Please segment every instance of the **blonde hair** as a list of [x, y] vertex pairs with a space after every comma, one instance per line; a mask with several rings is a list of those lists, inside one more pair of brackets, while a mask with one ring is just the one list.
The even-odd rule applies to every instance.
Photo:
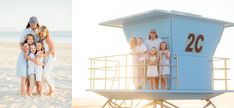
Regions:
[[137, 38], [133, 36], [133, 37], [130, 38], [129, 45], [131, 49], [135, 48], [137, 45]]
[[44, 54], [45, 52], [45, 50], [44, 45], [42, 41], [38, 41], [38, 42], [35, 43], [37, 44], [41, 44], [41, 49], [43, 52]]
[[149, 50], [151, 51], [155, 51], [155, 55], [158, 56], [158, 51], [156, 47], [153, 47]]
[[[40, 38], [40, 40], [42, 40], [46, 39], [49, 34], [49, 31], [47, 27], [43, 25], [38, 29], [38, 32], [37, 33]], [[45, 31], [46, 29], [46, 36], [41, 35], [41, 33]]]

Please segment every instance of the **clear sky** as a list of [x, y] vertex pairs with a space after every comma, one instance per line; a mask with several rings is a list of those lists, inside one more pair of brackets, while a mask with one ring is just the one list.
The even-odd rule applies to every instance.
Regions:
[[[217, 19], [234, 22], [234, 2], [231, 0], [73, 0], [73, 64], [73, 97], [83, 97], [87, 96], [88, 92], [84, 91], [89, 87], [88, 76], [88, 69], [90, 65], [88, 59], [88, 58], [98, 56], [102, 56], [114, 54], [125, 53], [129, 51], [128, 44], [125, 39], [122, 29], [117, 28], [105, 27], [98, 25], [98, 23], [109, 20], [142, 12], [155, 9], [169, 10], [173, 10], [185, 12], [202, 15], [202, 16]], [[225, 30], [222, 38], [216, 51], [215, 56], [229, 57], [233, 60], [234, 51], [229, 47], [234, 45], [233, 41], [234, 29], [230, 27], [230, 29]], [[231, 63], [230, 67], [234, 70], [234, 65]]]
[[26, 25], [29, 19], [29, 17], [33, 16], [37, 16], [40, 24], [48, 26], [48, 28], [52, 31], [71, 31], [72, 27], [72, 9], [71, 5], [72, 0], [1, 0], [0, 3], [0, 15], [1, 13], [0, 20], [0, 31], [11, 30], [22, 31], [22, 30]]

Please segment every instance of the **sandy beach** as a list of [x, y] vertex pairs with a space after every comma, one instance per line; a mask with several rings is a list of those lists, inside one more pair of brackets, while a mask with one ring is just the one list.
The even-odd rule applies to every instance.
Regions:
[[51, 97], [45, 96], [41, 97], [37, 96], [27, 97], [21, 97], [20, 94], [20, 78], [16, 76], [16, 63], [19, 53], [18, 43], [0, 43], [0, 50], [1, 54], [0, 61], [0, 88], [1, 86], [0, 93], [0, 108], [70, 108], [72, 103], [72, 63], [72, 56], [71, 52], [72, 48], [71, 44], [56, 44], [55, 42], [56, 52], [56, 60], [54, 70], [53, 69], [54, 75], [55, 87], [56, 91], [55, 95]]

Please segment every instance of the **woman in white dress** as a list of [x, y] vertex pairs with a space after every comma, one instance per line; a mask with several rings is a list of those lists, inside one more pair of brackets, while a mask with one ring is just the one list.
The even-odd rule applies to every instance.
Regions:
[[[26, 35], [29, 34], [36, 34], [37, 31], [40, 26], [39, 25], [37, 18], [33, 16], [32, 18], [31, 16], [25, 30], [23, 30], [22, 34], [21, 32], [20, 43], [19, 41], [20, 45], [20, 49], [21, 51], [16, 64], [16, 75], [20, 77], [21, 79], [21, 88], [20, 92], [21, 96], [26, 96], [27, 86], [26, 86], [27, 70], [27, 61], [24, 57], [24, 51], [28, 52], [26, 51], [29, 49], [24, 49], [26, 48], [21, 46], [23, 45], [21, 45], [25, 39]], [[37, 64], [39, 63], [37, 62], [36, 61], [32, 59], [32, 61], [33, 61]]]
[[137, 76], [136, 78], [137, 74], [137, 65], [136, 67], [137, 63], [137, 59], [136, 52], [137, 48], [136, 50], [137, 44], [137, 38], [133, 36], [133, 37], [130, 38], [129, 45], [131, 50], [132, 60], [132, 69], [133, 83], [135, 86], [136, 88], [138, 84], [137, 83]]

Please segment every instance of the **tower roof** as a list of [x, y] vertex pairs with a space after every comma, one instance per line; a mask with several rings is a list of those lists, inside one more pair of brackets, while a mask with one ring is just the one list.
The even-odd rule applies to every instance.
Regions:
[[146, 21], [149, 21], [153, 19], [157, 19], [166, 18], [172, 16], [181, 16], [186, 17], [195, 18], [203, 20], [216, 22], [225, 24], [224, 25], [224, 27], [230, 27], [234, 26], [234, 23], [226, 21], [219, 20], [210, 18], [204, 17], [203, 16], [194, 14], [188, 13], [177, 11], [171, 10], [173, 11], [168, 11], [156, 9], [157, 10], [153, 10], [145, 12], [132, 15], [116, 19], [107, 21], [100, 23], [100, 25], [102, 25], [106, 26], [122, 28], [124, 24], [138, 23]]

